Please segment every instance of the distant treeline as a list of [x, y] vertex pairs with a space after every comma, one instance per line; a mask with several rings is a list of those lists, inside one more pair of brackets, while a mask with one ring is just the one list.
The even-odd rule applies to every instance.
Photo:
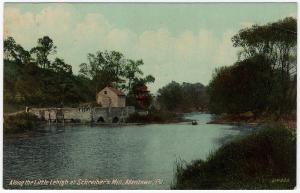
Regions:
[[297, 58], [297, 20], [293, 18], [289, 17], [282, 20], [262, 26], [254, 25], [252, 27], [243, 29], [232, 38], [233, 46], [241, 48], [239, 54], [239, 60], [232, 66], [217, 68], [208, 87], [208, 93], [210, 98], [209, 109], [214, 113], [238, 113], [250, 111], [258, 114], [263, 113], [270, 113], [280, 115], [296, 111], [296, 104], [297, 80], [296, 76]]
[[158, 94], [156, 99], [158, 104], [160, 105], [160, 108], [171, 111], [188, 112], [195, 111], [199, 111], [206, 110], [208, 102], [208, 97], [206, 93], [206, 88], [203, 84], [199, 83], [193, 83], [195, 84], [185, 82], [181, 84], [178, 83], [174, 81], [170, 83], [158, 90]]

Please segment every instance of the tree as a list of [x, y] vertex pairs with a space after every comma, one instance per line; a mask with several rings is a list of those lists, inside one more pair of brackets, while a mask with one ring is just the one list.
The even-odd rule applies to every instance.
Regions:
[[148, 109], [151, 104], [153, 100], [153, 97], [148, 89], [148, 87], [146, 86], [148, 83], [152, 83], [156, 80], [155, 79], [152, 75], [148, 75], [144, 78], [135, 78], [133, 79], [131, 84], [128, 87], [130, 88], [126, 98], [127, 102], [127, 104], [134, 106], [137, 108], [142, 109]]
[[95, 91], [96, 93], [100, 90], [104, 88], [106, 86], [110, 85], [115, 82], [116, 83], [121, 83], [122, 81], [121, 77], [124, 75], [123, 71], [125, 64], [124, 55], [119, 52], [114, 51], [108, 52], [109, 51], [101, 52], [99, 51], [95, 54], [88, 54], [88, 63], [82, 63], [80, 66], [80, 72], [79, 70], [80, 75], [88, 78], [92, 80], [94, 85], [95, 85]]
[[295, 79], [296, 75], [296, 69], [297, 65], [296, 60], [297, 54], [296, 50], [297, 42], [297, 20], [291, 17], [289, 17], [282, 20], [262, 26], [254, 25], [250, 28], [243, 29], [237, 34], [232, 38], [234, 48], [235, 47], [241, 47], [242, 49], [239, 55], [240, 60], [241, 60], [253, 57], [256, 55], [263, 55], [270, 61], [271, 71], [274, 75], [279, 76], [278, 80], [280, 85], [280, 91], [281, 95], [277, 96], [280, 103], [278, 108], [282, 114], [292, 106], [287, 107], [287, 103], [295, 104], [295, 100], [294, 102], [288, 101], [292, 98], [291, 94], [296, 87], [296, 83]]
[[155, 78], [150, 75], [145, 76], [147, 77], [142, 77], [143, 73], [140, 67], [144, 64], [142, 60], [125, 59], [123, 55], [119, 52], [115, 51], [107, 51], [101, 52], [99, 51], [95, 54], [88, 54], [88, 63], [82, 63], [80, 66], [80, 76], [87, 78], [91, 80], [95, 86], [95, 93], [107, 86], [111, 86], [127, 90], [128, 94], [132, 94], [133, 90], [133, 86], [139, 84], [146, 84], [154, 82]]
[[[72, 66], [68, 64], [61, 58], [55, 58], [53, 62], [48, 59], [50, 55], [56, 53], [56, 47], [50, 37], [46, 36], [42, 38], [38, 39], [38, 45], [29, 52], [24, 49], [11, 37], [7, 38], [4, 42], [4, 89], [5, 91], [4, 96], [5, 104], [9, 103], [22, 105], [49, 106], [60, 106], [67, 105], [76, 106], [81, 102], [87, 102], [94, 101], [94, 94], [106, 86], [112, 86], [125, 89], [130, 93], [132, 89], [132, 85], [145, 84], [155, 81], [154, 77], [150, 75], [142, 77], [143, 74], [140, 68], [143, 63], [142, 59], [137, 61], [125, 59], [122, 53], [115, 51], [110, 51], [98, 52], [95, 54], [88, 54], [88, 62], [80, 65], [80, 74], [77, 76], [72, 73]], [[34, 60], [32, 60], [30, 53], [34, 56]], [[146, 97], [151, 96], [150, 92]]]
[[206, 107], [208, 102], [208, 99], [206, 94], [206, 90], [205, 86], [200, 83], [193, 83], [195, 84], [185, 82], [181, 84], [178, 83], [174, 81], [172, 81], [172, 82], [163, 87], [158, 90], [157, 100], [161, 107], [166, 110], [173, 111], [185, 111], [189, 112], [190, 111], [199, 110]]
[[128, 62], [127, 63], [124, 68], [124, 75], [128, 80], [128, 88], [126, 89], [130, 90], [132, 87], [132, 83], [137, 79], [139, 75], [143, 75], [143, 73], [139, 66], [142, 66], [144, 64], [142, 60], [139, 60], [135, 61], [130, 59], [126, 61]]
[[150, 75], [145, 76], [147, 77], [141, 79], [142, 82], [144, 82], [144, 84], [153, 83], [155, 82], [155, 80], [154, 76]]
[[4, 40], [4, 59], [6, 60], [13, 61], [19, 64], [27, 64], [30, 62], [31, 58], [30, 53], [24, 49], [21, 45], [17, 44], [13, 38], [12, 37], [8, 37], [8, 38]]
[[[15, 105], [17, 104], [22, 106], [27, 105], [31, 105], [43, 107], [48, 106], [70, 105], [75, 106], [79, 103], [94, 100], [94, 93], [91, 88], [92, 85], [90, 80], [79, 76], [75, 76], [72, 72], [72, 66], [65, 63], [63, 59], [57, 58], [52, 62], [48, 61], [47, 68], [43, 68], [43, 65], [32, 65], [37, 61], [30, 61], [30, 53], [25, 50], [11, 38], [7, 38], [4, 42], [5, 55], [4, 66], [4, 103]], [[49, 42], [53, 41], [49, 37]], [[43, 42], [44, 41], [40, 41], [42, 46]], [[41, 47], [37, 50], [42, 50]], [[40, 52], [36, 53], [40, 55]]]
[[53, 61], [50, 67], [50, 69], [51, 69], [56, 72], [61, 73], [65, 73], [72, 74], [72, 66], [68, 64], [65, 63], [63, 59], [57, 58], [55, 58], [54, 63]]
[[206, 87], [200, 83], [196, 83], [192, 84], [192, 83], [183, 82], [181, 86], [182, 87], [183, 97], [184, 102], [186, 107], [189, 109], [190, 109], [194, 108], [195, 110], [204, 109], [207, 107], [208, 99], [208, 97], [206, 91]]
[[240, 58], [244, 59], [252, 57], [256, 55], [264, 55], [272, 62], [273, 68], [283, 68], [287, 73], [295, 66], [290, 66], [292, 61], [289, 57], [295, 57], [296, 53], [294, 49], [297, 43], [297, 20], [291, 17], [289, 17], [282, 20], [276, 22], [261, 26], [257, 25], [253, 25], [252, 27], [243, 29], [238, 32], [232, 39], [234, 47], [241, 47]]
[[57, 73], [55, 75], [56, 81], [55, 79], [56, 85], [56, 90], [59, 92], [55, 95], [58, 96], [59, 96], [61, 105], [63, 106], [66, 100], [65, 101], [66, 96], [71, 96], [67, 93], [71, 93], [72, 90], [74, 86], [73, 86], [71, 78], [72, 72], [72, 66], [68, 64], [65, 63], [63, 59], [57, 58], [55, 58], [54, 62], [51, 63], [50, 69]]
[[240, 113], [248, 111], [252, 111], [256, 113], [260, 113], [269, 110], [274, 110], [273, 107], [275, 107], [274, 98], [277, 95], [278, 85], [276, 81], [276, 77], [271, 72], [271, 67], [270, 62], [265, 56], [254, 56], [254, 57], [237, 62], [232, 66], [226, 67], [222, 67], [216, 70], [208, 86], [208, 93], [210, 98], [209, 107], [213, 113]]
[[41, 67], [45, 69], [45, 68], [49, 68], [51, 63], [50, 62], [48, 58], [48, 56], [56, 53], [56, 47], [53, 42], [53, 41], [50, 37], [46, 36], [42, 37], [44, 38], [39, 38], [37, 43], [39, 44], [35, 47], [31, 49], [30, 53], [34, 55], [35, 57], [36, 63]]

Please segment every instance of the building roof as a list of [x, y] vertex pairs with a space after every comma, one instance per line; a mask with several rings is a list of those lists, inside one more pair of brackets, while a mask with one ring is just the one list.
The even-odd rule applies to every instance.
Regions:
[[120, 96], [125, 96], [125, 95], [121, 90], [111, 87], [106, 87], [115, 93], [116, 94]]

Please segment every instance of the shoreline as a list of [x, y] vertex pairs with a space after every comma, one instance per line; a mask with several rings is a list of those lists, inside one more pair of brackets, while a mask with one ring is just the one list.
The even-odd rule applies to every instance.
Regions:
[[[296, 145], [296, 133], [279, 125], [266, 125], [258, 130], [254, 133], [235, 139], [226, 141], [225, 137], [222, 146], [210, 154], [209, 158], [203, 159], [199, 158], [191, 162], [180, 162], [176, 163], [176, 169], [174, 177], [174, 182], [171, 186], [171, 189], [246, 189], [252, 186], [256, 189], [293, 189], [296, 184], [296, 159], [295, 155]], [[278, 181], [274, 181], [274, 179], [281, 179], [286, 180], [285, 183]], [[284, 153], [285, 159], [281, 158]], [[280, 178], [277, 177], [280, 171]]]
[[49, 127], [68, 127], [79, 126], [102, 127], [120, 127], [144, 125], [159, 124], [163, 124], [190, 123], [192, 120], [187, 119], [181, 116], [175, 118], [173, 117], [169, 119], [157, 120], [137, 120], [129, 122], [120, 122], [116, 123], [106, 122], [88, 122], [90, 121], [82, 122], [71, 122], [67, 121], [65, 122], [61, 121], [57, 122], [52, 122], [41, 120], [34, 116], [28, 116], [28, 114], [24, 112], [19, 112], [4, 116], [5, 117], [3, 130], [5, 135], [11, 135], [29, 132]]
[[281, 118], [277, 120], [275, 120], [267, 116], [263, 117], [262, 116], [258, 117], [239, 117], [239, 115], [224, 115], [226, 116], [219, 115], [221, 116], [217, 116], [207, 123], [208, 124], [224, 124], [240, 126], [254, 127], [258, 127], [266, 124], [273, 123], [278, 123], [284, 126], [288, 129], [295, 130], [297, 127], [297, 121], [295, 120], [285, 118]]
[[221, 124], [219, 125], [223, 124], [230, 125], [238, 126], [242, 126], [257, 127], [264, 124], [266, 122], [251, 122], [239, 121], [235, 121], [220, 119], [215, 119], [217, 120], [213, 120], [209, 122], [206, 123], [209, 124]]

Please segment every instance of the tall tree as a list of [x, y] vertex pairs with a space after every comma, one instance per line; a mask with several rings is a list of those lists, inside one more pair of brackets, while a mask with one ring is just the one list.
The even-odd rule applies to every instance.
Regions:
[[253, 25], [252, 27], [243, 29], [238, 32], [232, 39], [234, 47], [241, 47], [240, 58], [241, 60], [246, 59], [252, 57], [256, 55], [263, 55], [267, 57], [272, 62], [273, 68], [281, 69], [289, 73], [291, 69], [295, 67], [295, 62], [292, 58], [296, 56], [295, 48], [297, 44], [297, 20], [291, 17], [289, 17], [282, 20], [276, 22], [261, 26], [257, 25]]
[[143, 75], [143, 73], [141, 69], [140, 68], [144, 63], [143, 64], [143, 60], [139, 60], [135, 61], [130, 59], [127, 62], [127, 63], [124, 68], [124, 75], [128, 80], [128, 89], [130, 90], [135, 79], [137, 79], [139, 75]]
[[123, 76], [123, 71], [125, 64], [125, 60], [123, 55], [119, 52], [114, 51], [108, 52], [109, 51], [101, 52], [99, 51], [95, 54], [88, 54], [88, 63], [83, 63], [80, 65], [80, 69], [79, 73], [83, 76], [89, 78], [93, 81], [93, 83], [95, 86], [95, 91], [96, 93], [100, 90], [104, 88], [106, 86], [110, 85], [115, 82], [116, 83], [121, 83], [122, 81], [121, 77]]
[[30, 62], [31, 58], [30, 53], [24, 49], [21, 45], [17, 44], [13, 38], [12, 37], [8, 37], [8, 38], [4, 40], [4, 59], [6, 60], [13, 61], [19, 64], [27, 64]]
[[[232, 38], [233, 46], [243, 48], [240, 52], [240, 60], [241, 60], [253, 57], [256, 55], [264, 55], [270, 62], [271, 68], [271, 72], [280, 76], [279, 81], [281, 93], [278, 97], [280, 104], [279, 108], [282, 113], [291, 107], [286, 104], [292, 101], [288, 100], [292, 97], [291, 94], [296, 87], [296, 80], [295, 82], [296, 73], [297, 61], [296, 63], [297, 54], [296, 50], [297, 44], [297, 19], [289, 17], [282, 20], [276, 22], [261, 26], [257, 25], [253, 25], [251, 28], [247, 28], [243, 29], [237, 34]], [[281, 72], [278, 74], [278, 70]]]
[[38, 39], [38, 45], [30, 50], [31, 54], [35, 56], [36, 63], [41, 67], [45, 69], [45, 68], [49, 68], [51, 63], [50, 62], [48, 58], [48, 56], [56, 53], [56, 47], [53, 42], [53, 41], [50, 37], [46, 36], [43, 37]]
[[254, 56], [254, 57], [240, 61], [229, 67], [222, 67], [216, 70], [208, 87], [208, 92], [210, 99], [209, 108], [214, 113], [239, 113], [249, 111], [260, 113], [267, 110], [275, 110], [270, 108], [276, 107], [274, 98], [277, 94], [276, 79], [271, 73], [270, 61], [263, 56]]

